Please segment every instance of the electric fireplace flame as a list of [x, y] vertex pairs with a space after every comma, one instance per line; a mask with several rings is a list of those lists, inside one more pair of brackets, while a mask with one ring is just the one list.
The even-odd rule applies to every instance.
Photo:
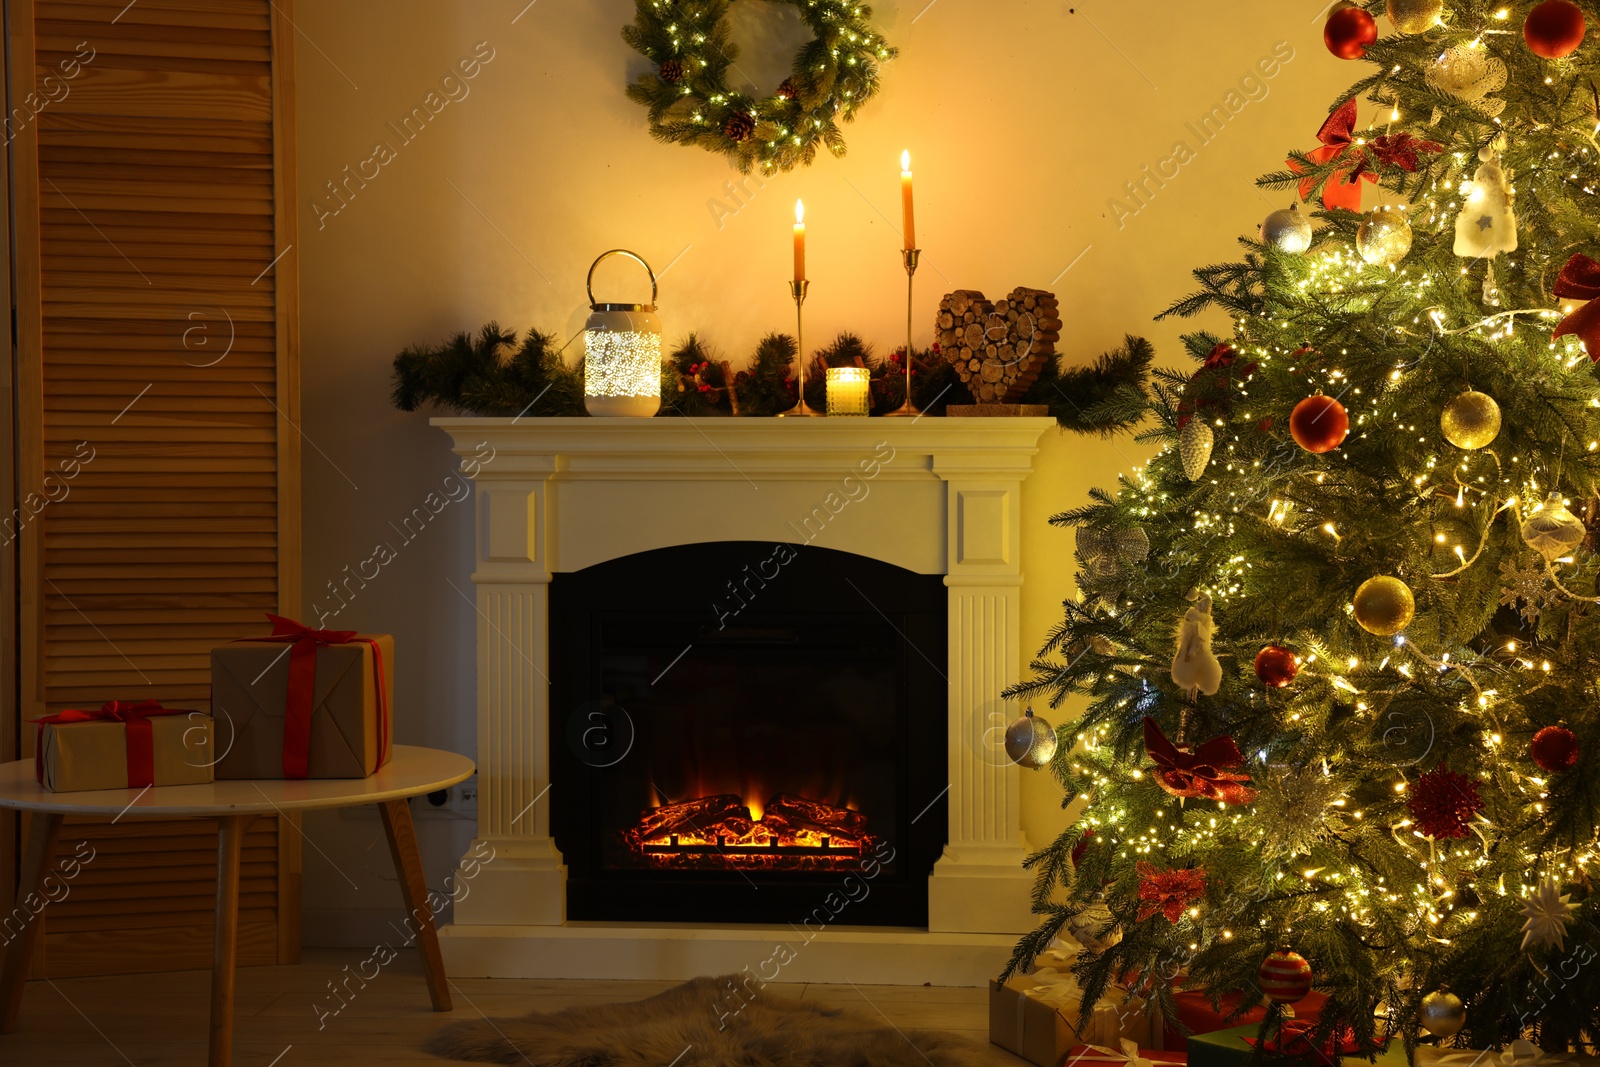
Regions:
[[731, 794], [718, 794], [684, 802], [665, 804], [642, 813], [636, 825], [621, 835], [630, 855], [638, 866], [673, 869], [824, 870], [854, 867], [874, 848], [875, 840], [867, 831], [868, 817], [852, 809], [781, 792], [762, 803]]

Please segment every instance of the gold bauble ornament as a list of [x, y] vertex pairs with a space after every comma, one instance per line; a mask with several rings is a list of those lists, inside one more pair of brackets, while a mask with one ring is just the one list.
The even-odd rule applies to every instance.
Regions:
[[1271, 245], [1287, 253], [1294, 254], [1304, 253], [1311, 246], [1313, 234], [1310, 222], [1299, 210], [1298, 204], [1292, 204], [1289, 208], [1272, 212], [1260, 226], [1260, 239], [1263, 244]]
[[1495, 400], [1489, 395], [1469, 389], [1447, 403], [1441, 414], [1441, 428], [1445, 439], [1457, 447], [1467, 450], [1473, 450], [1485, 447], [1494, 441], [1501, 427], [1502, 419], [1500, 410]]
[[1392, 636], [1404, 630], [1414, 618], [1415, 602], [1411, 590], [1399, 579], [1387, 576], [1378, 576], [1369, 579], [1359, 587], [1353, 600], [1356, 621], [1365, 631], [1378, 636]]
[[1467, 1021], [1465, 1005], [1459, 997], [1444, 988], [1423, 997], [1420, 1004], [1419, 1022], [1430, 1034], [1441, 1037], [1453, 1036], [1463, 1029]]
[[1587, 532], [1583, 522], [1568, 510], [1559, 492], [1552, 492], [1547, 497], [1542, 506], [1528, 517], [1521, 526], [1521, 534], [1525, 542], [1548, 561], [1552, 561], [1576, 548], [1584, 539]]
[[1411, 225], [1403, 209], [1395, 206], [1380, 206], [1369, 213], [1358, 229], [1356, 237], [1357, 250], [1367, 263], [1373, 265], [1393, 266], [1399, 263], [1410, 250], [1413, 238]]
[[1004, 746], [1008, 757], [1016, 764], [1038, 770], [1048, 765], [1058, 749], [1058, 739], [1054, 729], [1046, 720], [1035, 717], [1030, 706], [1023, 716], [1013, 722], [1005, 731]]
[[1435, 24], [1443, 10], [1445, 0], [1388, 0], [1387, 9], [1388, 17], [1397, 32], [1404, 34], [1417, 34], [1425, 31]]

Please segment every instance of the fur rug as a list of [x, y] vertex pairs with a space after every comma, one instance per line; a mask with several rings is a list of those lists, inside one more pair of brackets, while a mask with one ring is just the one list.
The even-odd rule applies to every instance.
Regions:
[[457, 1060], [542, 1067], [876, 1067], [986, 1067], [996, 1062], [990, 1049], [949, 1033], [895, 1029], [883, 1020], [794, 1000], [764, 988], [749, 992], [733, 976], [698, 978], [640, 1002], [577, 1007], [550, 1013], [531, 1013], [524, 1017], [457, 1023], [438, 1031], [423, 1047], [434, 1055]]

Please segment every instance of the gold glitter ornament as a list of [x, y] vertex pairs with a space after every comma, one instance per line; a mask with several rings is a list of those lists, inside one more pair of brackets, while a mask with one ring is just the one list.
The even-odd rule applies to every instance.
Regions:
[[1373, 265], [1393, 266], [1398, 264], [1411, 249], [1413, 237], [1412, 228], [1404, 210], [1394, 206], [1381, 206], [1372, 210], [1358, 228], [1356, 242], [1358, 252], [1367, 263]]
[[1436, 23], [1443, 10], [1444, 4], [1443, 0], [1388, 0], [1387, 9], [1388, 17], [1397, 32], [1404, 34], [1418, 34], [1424, 32]]
[[1457, 447], [1467, 450], [1473, 450], [1485, 447], [1494, 441], [1502, 425], [1501, 412], [1495, 400], [1488, 395], [1474, 390], [1469, 390], [1460, 394], [1446, 404], [1441, 414], [1441, 428], [1445, 439]]
[[1414, 618], [1415, 604], [1413, 594], [1403, 581], [1389, 576], [1378, 576], [1369, 579], [1359, 587], [1353, 599], [1355, 619], [1365, 631], [1378, 636], [1392, 636], [1404, 630]]
[[1419, 1022], [1430, 1034], [1441, 1037], [1453, 1036], [1464, 1028], [1467, 1020], [1465, 1005], [1459, 997], [1444, 988], [1424, 996], [1420, 1004]]
[[1294, 254], [1304, 253], [1311, 246], [1313, 235], [1310, 222], [1299, 210], [1297, 204], [1292, 204], [1289, 208], [1271, 212], [1260, 226], [1260, 239], [1263, 244], [1271, 245], [1287, 253]]

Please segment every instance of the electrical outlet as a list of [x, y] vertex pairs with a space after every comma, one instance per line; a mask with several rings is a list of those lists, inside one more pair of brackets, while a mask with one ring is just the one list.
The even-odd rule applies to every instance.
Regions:
[[418, 797], [413, 801], [413, 814], [416, 819], [450, 819], [469, 820], [477, 818], [477, 787], [476, 774], [466, 780], [451, 787]]

